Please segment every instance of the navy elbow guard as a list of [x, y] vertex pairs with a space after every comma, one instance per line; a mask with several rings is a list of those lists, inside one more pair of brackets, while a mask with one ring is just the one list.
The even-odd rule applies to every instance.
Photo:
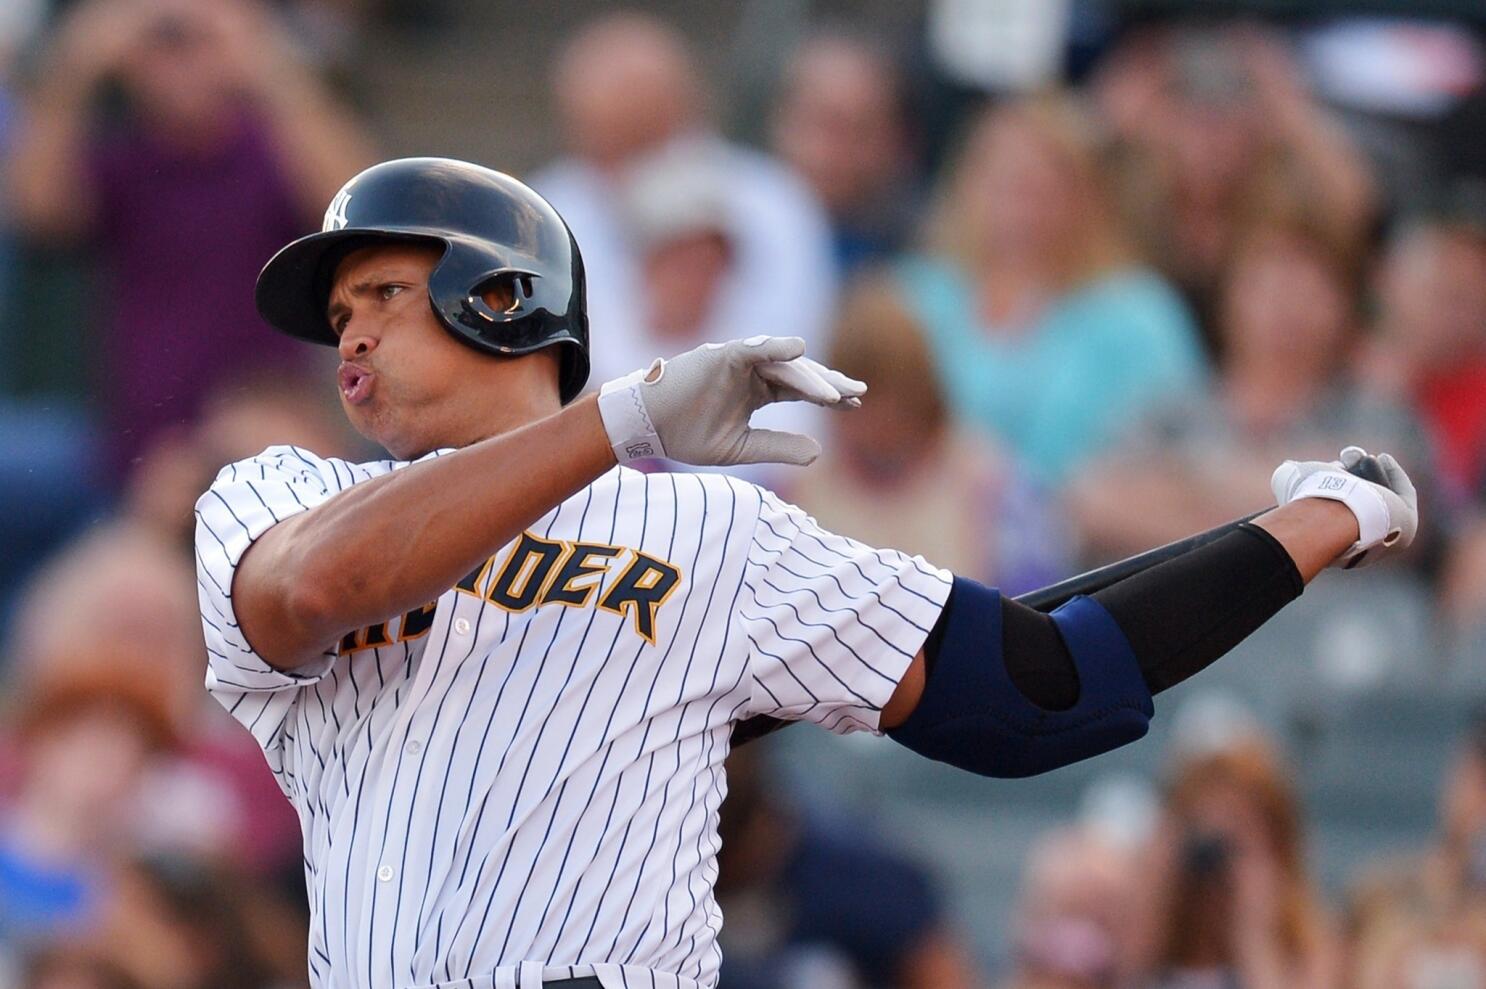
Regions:
[[1065, 710], [1046, 710], [1032, 703], [1014, 685], [1002, 660], [1002, 611], [999, 593], [972, 581], [955, 578], [954, 599], [923, 695], [909, 719], [887, 733], [893, 740], [922, 755], [984, 776], [1010, 778], [1034, 775], [1109, 751], [1144, 736], [1154, 712], [1150, 693], [1129, 642], [1110, 614], [1090, 597], [1075, 597], [1050, 614], [1077, 670], [1080, 688], [1077, 703]]

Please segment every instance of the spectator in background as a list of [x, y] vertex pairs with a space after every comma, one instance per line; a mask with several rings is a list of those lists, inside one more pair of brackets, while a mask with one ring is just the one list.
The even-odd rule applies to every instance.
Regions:
[[262, 893], [247, 878], [194, 857], [135, 858], [119, 870], [108, 914], [96, 939], [103, 954], [143, 985], [155, 989], [265, 989], [306, 984], [304, 960], [308, 951], [305, 920], [288, 930], [261, 911]]
[[152, 762], [175, 743], [170, 711], [158, 695], [157, 681], [136, 677], [124, 670], [97, 670], [55, 679], [13, 697], [8, 720], [14, 784], [0, 803], [0, 945], [23, 946], [52, 938], [88, 935], [104, 920], [113, 868], [134, 837], [131, 817], [140, 786]]
[[1349, 443], [1392, 454], [1411, 464], [1427, 465], [1428, 457], [1419, 429], [1406, 410], [1361, 390], [1347, 374], [1357, 326], [1355, 278], [1346, 264], [1320, 233], [1300, 225], [1270, 224], [1251, 230], [1238, 244], [1223, 288], [1219, 322], [1224, 359], [1214, 388], [1167, 400], [1069, 490], [1069, 507], [1088, 556], [1097, 559], [1117, 557], [1218, 525], [1271, 500], [1267, 482], [1274, 464], [1287, 458], [1332, 460]]
[[1147, 256], [1186, 293], [1208, 331], [1214, 328], [1225, 267], [1239, 238], [1257, 215], [1302, 215], [1322, 227], [1328, 240], [1349, 245], [1359, 244], [1377, 213], [1377, 189], [1368, 163], [1345, 132], [1314, 101], [1295, 61], [1283, 42], [1254, 26], [1229, 24], [1209, 27], [1177, 26], [1136, 34], [1111, 55], [1095, 79], [1093, 91], [1121, 151], [1117, 170], [1125, 216]]
[[[266, 10], [240, 0], [82, 0], [58, 29], [28, 102], [9, 181], [10, 207], [23, 232], [38, 241], [79, 243], [94, 249], [108, 277], [96, 331], [97, 380], [116, 468], [129, 463], [159, 429], [194, 415], [201, 397], [226, 376], [251, 367], [282, 367], [300, 359], [291, 344], [266, 341], [252, 303], [253, 278], [275, 248], [312, 225], [336, 188], [371, 159], [366, 141], [349, 112], [329, 96], [304, 66]], [[118, 83], [125, 103], [122, 118], [99, 117], [97, 97], [110, 80]]]
[[588, 282], [588, 311], [594, 328], [591, 381], [600, 382], [657, 357], [636, 303], [644, 283], [641, 259], [622, 205], [631, 171], [682, 146], [716, 172], [715, 185], [725, 190], [733, 224], [729, 262], [736, 272], [715, 302], [713, 325], [800, 336], [819, 347], [834, 303], [835, 278], [828, 225], [821, 208], [802, 181], [774, 159], [731, 144], [717, 135], [706, 111], [705, 86], [684, 38], [662, 21], [639, 13], [608, 14], [590, 23], [567, 44], [558, 60], [552, 87], [570, 154], [534, 176], [531, 183], [561, 212], [582, 247]]
[[1450, 536], [1438, 579], [1441, 611], [1453, 632], [1463, 633], [1463, 642], [1486, 631], [1486, 459], [1486, 228], [1458, 219], [1432, 219], [1405, 223], [1387, 246], [1377, 280], [1378, 315], [1374, 335], [1362, 362], [1362, 376], [1376, 389], [1415, 410], [1427, 434], [1437, 463], [1439, 499], [1451, 514], [1446, 521]]
[[1440, 825], [1435, 843], [1422, 851], [1371, 867], [1358, 878], [1350, 897], [1350, 932], [1354, 977], [1348, 984], [1363, 989], [1430, 989], [1441, 985], [1475, 987], [1486, 985], [1486, 718], [1480, 714], [1461, 740], [1443, 784], [1439, 809]]
[[925, 326], [953, 414], [994, 436], [1044, 483], [1058, 486], [1114, 436], [1170, 392], [1196, 386], [1204, 376], [1196, 330], [1178, 296], [1157, 275], [1134, 262], [1103, 186], [1089, 120], [1070, 96], [998, 104], [975, 124], [943, 187], [929, 227], [929, 254], [906, 262], [899, 269], [903, 293]]
[[1175, 768], [1167, 798], [1168, 820], [1154, 846], [1145, 880], [1155, 892], [1154, 953], [1147, 985], [1156, 989], [1202, 989], [1237, 986], [1247, 989], [1332, 989], [1340, 986], [1338, 946], [1318, 896], [1304, 870], [1302, 818], [1287, 774], [1267, 746], [1255, 740], [1188, 758]]
[[1406, 223], [1387, 248], [1377, 284], [1379, 311], [1375, 334], [1364, 368], [1369, 381], [1385, 393], [1414, 406], [1427, 430], [1436, 456], [1439, 486], [1447, 502], [1457, 508], [1486, 499], [1486, 229], [1466, 222], [1443, 220]]
[[939, 900], [923, 870], [855, 827], [834, 826], [802, 816], [778, 795], [761, 756], [763, 745], [734, 750], [727, 759], [728, 792], [719, 823], [717, 901], [729, 920], [721, 936], [723, 962], [719, 984], [726, 989], [890, 989], [971, 989], [981, 983], [967, 952], [947, 926]]
[[[758, 297], [757, 285], [747, 281], [752, 272], [743, 264], [744, 234], [748, 222], [730, 189], [728, 160], [720, 143], [675, 142], [631, 165], [620, 187], [619, 213], [634, 249], [639, 283], [627, 301], [637, 333], [626, 363], [643, 366], [656, 356], [681, 353], [707, 342], [750, 337], [761, 331], [757, 304], [746, 308], [739, 300]], [[817, 435], [826, 416], [809, 403], [782, 403], [760, 410], [752, 421], [759, 427]], [[779, 465], [749, 465], [731, 469], [733, 473], [761, 482], [801, 473]], [[595, 346], [608, 329], [603, 327], [595, 333]], [[669, 463], [669, 469], [691, 469]]]
[[1019, 898], [1013, 945], [1013, 973], [1000, 989], [1115, 989], [1126, 984], [1130, 974], [1133, 927], [1130, 904], [1141, 880], [1135, 856], [1099, 835], [1095, 829], [1087, 827], [1054, 832], [1040, 839], [1028, 859]]
[[952, 418], [919, 317], [911, 312], [896, 280], [880, 274], [857, 282], [846, 294], [828, 353], [828, 364], [869, 384], [871, 399], [847, 416], [829, 416], [830, 438], [819, 461], [810, 470], [791, 475], [785, 494], [833, 531], [851, 531], [873, 545], [892, 546], [933, 559], [954, 572], [994, 584], [1011, 594], [1041, 586], [1067, 573], [1061, 519], [1050, 510], [1047, 499], [991, 443]]
[[831, 222], [837, 265], [844, 274], [890, 257], [904, 247], [922, 206], [923, 195], [916, 179], [904, 81], [892, 56], [884, 47], [840, 31], [808, 37], [797, 49], [786, 68], [773, 116], [771, 142], [774, 152], [804, 178], [824, 206]]

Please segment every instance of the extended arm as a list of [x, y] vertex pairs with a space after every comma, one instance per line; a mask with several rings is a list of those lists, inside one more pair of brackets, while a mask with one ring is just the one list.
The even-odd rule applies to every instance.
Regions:
[[1375, 485], [1341, 472], [1339, 464], [1285, 464], [1275, 475], [1274, 487], [1281, 506], [1216, 542], [1064, 605], [1048, 616], [1006, 600], [971, 581], [958, 581], [938, 624], [884, 711], [881, 723], [900, 742], [928, 756], [989, 775], [1028, 775], [1081, 759], [1142, 736], [1151, 716], [1150, 695], [1177, 684], [1219, 658], [1295, 597], [1322, 568], [1409, 544], [1416, 522], [1412, 485], [1391, 458], [1383, 458], [1390, 486]]

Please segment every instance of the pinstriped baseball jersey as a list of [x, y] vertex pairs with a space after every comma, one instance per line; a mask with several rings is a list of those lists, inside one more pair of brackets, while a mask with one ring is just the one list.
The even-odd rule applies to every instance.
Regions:
[[753, 485], [718, 474], [642, 474], [618, 467], [568, 499], [429, 605], [348, 634], [316, 661], [289, 673], [275, 671], [255, 654], [237, 624], [232, 595], [234, 570], [253, 540], [278, 521], [407, 463], [349, 464], [283, 446], [225, 468], [197, 505], [198, 584], [208, 655], [207, 687], [255, 737], [301, 819], [312, 916], [309, 968], [315, 987], [533, 986], [545, 978], [595, 974], [606, 987], [703, 987], [717, 981], [720, 914], [713, 897], [718, 811], [726, 789], [722, 769], [733, 722], [757, 714], [814, 721], [833, 731], [877, 730], [878, 713], [939, 615], [951, 577], [921, 560], [824, 532], [802, 512]]

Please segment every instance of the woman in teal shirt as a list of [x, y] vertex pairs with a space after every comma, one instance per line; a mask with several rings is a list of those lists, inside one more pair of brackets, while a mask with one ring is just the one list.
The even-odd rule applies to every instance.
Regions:
[[990, 109], [974, 127], [944, 189], [929, 230], [929, 253], [900, 262], [896, 273], [926, 326], [949, 397], [961, 417], [995, 435], [1045, 483], [1054, 486], [1158, 401], [1201, 386], [1206, 372], [1196, 327], [1178, 294], [1152, 270], [1135, 262], [1116, 223], [1086, 123], [1070, 98], [1033, 99]]

